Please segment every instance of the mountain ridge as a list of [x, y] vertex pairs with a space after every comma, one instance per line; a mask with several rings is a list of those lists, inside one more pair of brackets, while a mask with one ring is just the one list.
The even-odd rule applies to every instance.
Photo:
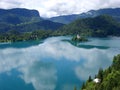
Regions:
[[79, 14], [66, 15], [60, 16], [49, 18], [47, 19], [55, 22], [58, 22], [66, 24], [72, 23], [71, 22], [76, 20], [80, 18], [94, 17], [101, 15], [105, 15], [104, 14], [112, 16], [113, 18], [119, 21], [120, 21], [120, 8], [106, 8], [106, 9], [92, 10], [90, 10], [90, 11]]
[[0, 9], [0, 13], [1, 19], [0, 17], [0, 22], [2, 22], [10, 24], [17, 24], [24, 23], [32, 21], [38, 21], [43, 19], [41, 18], [38, 11], [37, 10], [33, 10], [22, 8], [15, 8], [13, 9]]
[[53, 22], [48, 20], [45, 20], [41, 17], [40, 16], [39, 12], [37, 10], [33, 10], [22, 8], [15, 8], [13, 9], [0, 9], [0, 33], [4, 33], [11, 30], [15, 30], [21, 32], [30, 32], [36, 30], [53, 30], [57, 29], [65, 24]]
[[112, 35], [119, 36], [120, 36], [120, 23], [118, 22], [110, 16], [106, 15], [99, 15], [101, 16], [91, 17], [93, 18], [89, 17], [89, 18], [78, 19], [71, 23], [66, 25], [61, 28], [60, 28], [58, 33], [65, 35], [75, 35], [77, 34], [90, 36], [99, 37], [104, 37]]

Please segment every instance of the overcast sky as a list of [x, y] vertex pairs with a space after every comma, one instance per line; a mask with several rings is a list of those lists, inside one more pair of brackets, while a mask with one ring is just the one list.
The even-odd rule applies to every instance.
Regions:
[[102, 8], [113, 8], [120, 7], [120, 0], [0, 0], [0, 8], [8, 9], [15, 8], [22, 8], [35, 9], [39, 11], [41, 16], [44, 17], [50, 17], [62, 15], [75, 14], [77, 14], [88, 11], [92, 9], [96, 10]]

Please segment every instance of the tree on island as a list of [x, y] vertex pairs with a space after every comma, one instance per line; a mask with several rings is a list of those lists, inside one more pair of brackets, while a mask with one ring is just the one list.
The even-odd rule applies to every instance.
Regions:
[[83, 36], [81, 36], [78, 34], [75, 36], [73, 36], [72, 41], [81, 42], [88, 41], [88, 39]]

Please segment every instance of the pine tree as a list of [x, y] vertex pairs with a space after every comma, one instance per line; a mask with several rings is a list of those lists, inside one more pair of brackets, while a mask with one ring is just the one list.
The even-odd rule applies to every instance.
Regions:
[[103, 70], [104, 69], [100, 68], [98, 73], [98, 77], [101, 81], [102, 83], [103, 77]]
[[89, 76], [88, 81], [89, 82], [93, 81], [92, 80], [91, 76]]
[[82, 90], [85, 89], [85, 83], [83, 82], [81, 90], [82, 88]]

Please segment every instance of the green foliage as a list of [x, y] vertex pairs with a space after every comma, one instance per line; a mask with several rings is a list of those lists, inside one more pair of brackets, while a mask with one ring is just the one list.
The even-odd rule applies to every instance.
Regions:
[[86, 89], [84, 90], [120, 90], [120, 54], [116, 56], [115, 56], [113, 60], [113, 64], [107, 69], [103, 71], [104, 70], [100, 69], [97, 76], [100, 80], [101, 78], [101, 82], [96, 84], [97, 83], [89, 82], [87, 81], [85, 85], [84, 89], [82, 87], [82, 90]]
[[0, 9], [0, 16], [1, 14], [0, 23], [0, 32], [1, 34], [6, 33], [6, 32], [11, 30], [15, 30], [19, 32], [31, 32], [35, 30], [55, 30], [59, 28], [65, 24], [60, 23], [56, 23], [51, 21], [42, 19], [39, 15], [39, 12], [35, 10], [31, 10], [25, 9], [15, 8], [17, 9], [10, 9], [8, 10]]
[[11, 30], [15, 30], [19, 32], [31, 32], [37, 30], [53, 30], [53, 31], [63, 26], [65, 24], [57, 23], [45, 20], [40, 20], [42, 21], [34, 22], [28, 22], [15, 25], [16, 24], [9, 24], [0, 22], [0, 33], [6, 33], [6, 32]]
[[100, 79], [102, 83], [103, 77], [103, 70], [104, 69], [100, 68], [98, 74], [98, 76], [96, 77], [100, 78]]
[[113, 64], [112, 65], [115, 70], [120, 70], [120, 55], [116, 56], [115, 55], [113, 62]]
[[92, 80], [91, 76], [89, 76], [88, 81], [89, 82], [93, 81]]
[[105, 37], [111, 35], [120, 36], [120, 30], [119, 32], [120, 28], [120, 24], [116, 21], [110, 16], [106, 15], [103, 15], [99, 16], [92, 18], [79, 19], [67, 25], [66, 25], [63, 27], [58, 30], [60, 30], [59, 33], [62, 32], [60, 33], [66, 35], [70, 34], [68, 35], [83, 34], [89, 36], [101, 37]]
[[73, 36], [72, 41], [79, 42], [83, 42], [88, 41], [87, 38], [86, 38], [82, 36], [79, 38], [76, 37], [78, 36]]
[[25, 33], [21, 33], [17, 31], [13, 30], [9, 31], [7, 33], [3, 34], [0, 35], [0, 42], [14, 42], [21, 41], [34, 40], [39, 40], [44, 39], [48, 37], [52, 36], [52, 32], [54, 31], [46, 30], [48, 31], [43, 30], [39, 30], [31, 32], [27, 33], [29, 32]]
[[85, 83], [83, 83], [81, 89], [84, 89], [85, 87]]
[[19, 8], [15, 8], [17, 9], [11, 9], [7, 10], [3, 9], [0, 9], [0, 16], [1, 14], [0, 22], [3, 22], [9, 24], [17, 24], [29, 22], [38, 21], [42, 20], [40, 16], [39, 17], [39, 12], [35, 10], [31, 10]]

